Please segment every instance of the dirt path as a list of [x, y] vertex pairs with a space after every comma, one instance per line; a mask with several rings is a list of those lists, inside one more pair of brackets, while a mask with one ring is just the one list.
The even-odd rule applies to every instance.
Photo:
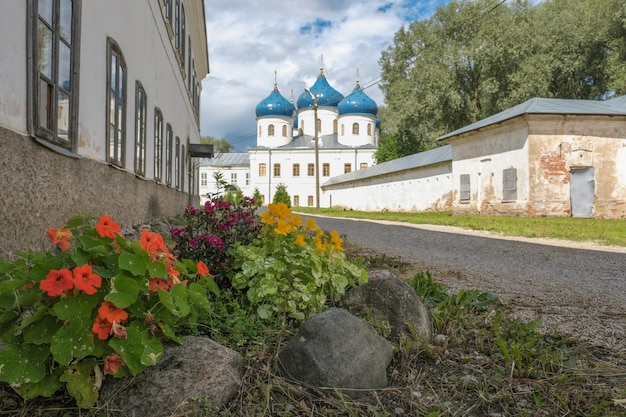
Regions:
[[318, 223], [324, 230], [336, 230], [347, 236], [347, 240], [366, 250], [399, 258], [411, 264], [414, 271], [429, 270], [434, 278], [454, 291], [461, 289], [478, 289], [498, 295], [517, 317], [529, 320], [539, 316], [544, 329], [555, 328], [576, 338], [620, 352], [626, 352], [626, 247], [603, 247], [590, 243], [579, 243], [546, 239], [511, 238], [490, 233], [448, 227], [316, 217]]

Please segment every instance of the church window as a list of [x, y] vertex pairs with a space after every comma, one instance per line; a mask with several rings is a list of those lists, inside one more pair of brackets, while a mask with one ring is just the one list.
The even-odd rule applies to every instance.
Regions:
[[314, 165], [313, 163], [309, 163], [307, 166], [307, 175], [310, 176], [314, 176]]
[[338, 123], [337, 119], [334, 119], [333, 122], [333, 132], [335, 135], [338, 131]]
[[341, 135], [344, 136], [345, 136], [345, 126], [342, 122], [341, 127]]
[[288, 126], [284, 125], [282, 127], [282, 135], [283, 137], [287, 137], [287, 127]]
[[367, 135], [370, 136], [372, 135], [372, 124], [370, 123], [368, 123], [367, 128]]
[[321, 132], [321, 128], [322, 124], [321, 123], [321, 119], [318, 118], [317, 121], [316, 125], [317, 129], [317, 132]]
[[267, 175], [267, 171], [266, 173], [267, 168], [265, 163], [260, 163], [259, 166], [259, 177], [263, 177]]
[[279, 163], [275, 163], [273, 166], [273, 171], [274, 177], [280, 177], [281, 175], [281, 164]]
[[261, 137], [262, 137], [262, 128], [263, 127], [259, 126], [258, 131], [258, 136]]
[[329, 163], [325, 163], [324, 162], [322, 171], [323, 171], [322, 175], [325, 176], [330, 176], [330, 165]]
[[355, 135], [359, 135], [359, 124], [355, 122], [352, 126], [352, 134]]
[[309, 206], [313, 206], [313, 196], [311, 195], [310, 194], [307, 198], [307, 205]]
[[344, 166], [344, 173], [348, 173], [351, 172], [352, 168], [351, 170], [351, 163], [345, 163]]
[[295, 177], [299, 177], [300, 175], [300, 164], [296, 163], [294, 163], [292, 167], [292, 175]]
[[363, 163], [360, 163], [359, 169], [364, 169], [368, 167], [368, 164], [365, 162], [361, 162]]
[[299, 199], [299, 195], [294, 195], [293, 198], [293, 206], [299, 206], [300, 204]]
[[268, 136], [274, 136], [275, 134], [275, 128], [273, 124], [270, 124], [268, 127]]

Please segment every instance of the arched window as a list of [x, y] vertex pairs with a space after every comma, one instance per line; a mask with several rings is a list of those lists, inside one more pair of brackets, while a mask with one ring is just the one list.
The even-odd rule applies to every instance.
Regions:
[[284, 125], [282, 127], [282, 135], [283, 137], [287, 137], [287, 127], [288, 126]]
[[270, 124], [268, 127], [268, 136], [274, 136], [275, 134], [275, 128], [273, 124]]
[[345, 126], [342, 122], [341, 127], [341, 135], [344, 136], [345, 134]]
[[316, 125], [317, 129], [317, 132], [321, 132], [321, 119], [318, 118], [317, 121]]
[[338, 131], [337, 126], [338, 128], [338, 123], [337, 119], [334, 119], [333, 122], [333, 132], [335, 135]]
[[372, 135], [372, 124], [370, 123], [368, 123], [367, 128], [367, 135], [370, 136]]
[[354, 135], [358, 135], [359, 133], [359, 124], [355, 122], [352, 126], [352, 134]]
[[258, 136], [261, 137], [262, 137], [262, 128], [260, 125], [258, 128]]

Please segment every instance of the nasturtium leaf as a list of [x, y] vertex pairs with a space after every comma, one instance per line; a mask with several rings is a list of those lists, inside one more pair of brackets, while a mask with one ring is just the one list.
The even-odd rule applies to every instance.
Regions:
[[273, 312], [270, 306], [264, 304], [260, 306], [259, 306], [257, 310], [258, 317], [264, 320], [269, 318], [272, 316]]
[[82, 294], [78, 297], [70, 297], [62, 299], [54, 305], [53, 312], [60, 320], [71, 320], [76, 318], [87, 319], [92, 318], [92, 313], [98, 302], [97, 297]]
[[196, 283], [192, 283], [189, 287], [188, 293], [190, 301], [195, 305], [203, 309], [208, 310], [211, 305], [209, 301], [206, 293], [204, 289], [200, 284]]
[[174, 304], [172, 296], [169, 292], [165, 291], [160, 288], [157, 287], [157, 291], [159, 299], [159, 300], [164, 307], [169, 311], [173, 313], [176, 309], [175, 305]]
[[139, 290], [137, 283], [134, 279], [128, 277], [120, 274], [111, 279], [111, 284], [112, 288], [110, 293], [105, 296], [105, 300], [112, 302], [117, 307], [123, 309], [129, 307], [138, 300]]
[[51, 343], [52, 338], [53, 336], [62, 324], [54, 317], [48, 315], [24, 329], [23, 334], [24, 342], [38, 345]]
[[29, 345], [22, 346], [8, 345], [0, 351], [0, 380], [11, 384], [34, 383], [38, 382], [45, 376], [46, 372], [45, 360], [49, 357], [49, 351], [44, 347]]
[[120, 268], [127, 271], [136, 276], [140, 276], [144, 275], [147, 269], [147, 259], [143, 256], [139, 254], [134, 254], [125, 252], [120, 254], [118, 262]]
[[61, 257], [50, 257], [39, 260], [41, 261], [35, 263], [28, 276], [38, 282], [46, 278], [47, 274], [52, 270], [57, 269], [57, 270], [63, 268], [64, 262]]
[[26, 278], [21, 278], [19, 279], [12, 279], [4, 280], [0, 281], [0, 294], [11, 293], [15, 290], [19, 288], [24, 286], [29, 280]]
[[87, 263], [91, 260], [92, 257], [90, 253], [86, 251], [79, 247], [78, 246], [73, 252], [71, 256], [72, 260], [74, 261], [76, 265], [83, 265]]
[[175, 306], [176, 312], [172, 311], [172, 313], [181, 317], [185, 317], [189, 314], [191, 309], [188, 302], [188, 294], [186, 286], [178, 284], [171, 287], [170, 291]]
[[65, 225], [65, 227], [70, 229], [75, 228], [84, 224], [85, 224], [86, 220], [87, 220], [85, 217], [81, 216], [73, 216], [73, 217], [69, 219]]
[[50, 350], [55, 361], [61, 365], [66, 366], [71, 362], [75, 360], [83, 358], [93, 353], [94, 347], [94, 336], [91, 330], [91, 323], [85, 322], [81, 320], [75, 319], [68, 325], [64, 326], [56, 332], [52, 338], [50, 346]]
[[95, 254], [102, 255], [109, 253], [109, 250], [106, 248], [101, 239], [85, 235], [81, 235], [78, 239], [82, 245], [83, 249], [93, 255]]
[[[50, 397], [56, 393], [63, 386], [59, 379], [60, 374], [46, 374], [43, 379], [35, 383], [28, 383], [20, 385], [19, 390], [22, 397], [26, 399], [33, 399], [39, 397]], [[60, 371], [60, 368], [56, 369]]]
[[163, 348], [161, 342], [156, 338], [151, 337], [147, 329], [141, 331], [137, 325], [132, 325], [127, 328], [128, 337], [125, 339], [111, 339], [109, 345], [114, 351], [118, 353], [128, 368], [132, 375], [136, 375], [141, 372], [148, 366], [156, 364], [163, 354]]
[[181, 345], [183, 341], [181, 337], [176, 336], [176, 335], [173, 329], [165, 322], [159, 322], [158, 325], [161, 330], [166, 337], [171, 340]]
[[167, 276], [167, 270], [164, 264], [160, 262], [148, 262], [147, 267], [148, 273], [151, 278], [156, 278], [163, 277]]
[[90, 407], [94, 405], [98, 399], [99, 393], [98, 388], [95, 384], [95, 378], [93, 374], [97, 365], [95, 358], [90, 358], [73, 364], [60, 376], [60, 381], [66, 382], [66, 388], [69, 394], [75, 398], [76, 402], [79, 407]]
[[3, 274], [8, 272], [15, 268], [15, 263], [3, 261], [0, 261], [0, 274]]

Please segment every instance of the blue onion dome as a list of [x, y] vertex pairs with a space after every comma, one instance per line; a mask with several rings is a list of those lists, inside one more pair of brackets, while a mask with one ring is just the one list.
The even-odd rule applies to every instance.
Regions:
[[296, 129], [298, 128], [299, 122], [299, 118], [297, 113], [296, 112], [293, 123], [293, 128]]
[[376, 102], [364, 93], [360, 85], [358, 79], [354, 90], [337, 105], [338, 115], [351, 114], [368, 114], [377, 115], [377, 106]]
[[274, 83], [274, 87], [270, 95], [260, 102], [256, 107], [256, 117], [275, 116], [285, 116], [290, 117], [294, 114], [295, 109], [292, 103], [279, 93], [276, 82]]
[[[318, 100], [318, 106], [335, 106], [343, 99], [343, 95], [332, 87], [329, 84], [323, 72], [323, 68], [320, 68], [320, 72], [316, 81], [310, 89], [311, 93], [317, 96]], [[297, 107], [300, 109], [310, 107], [312, 107], [314, 103], [314, 99], [308, 92], [304, 91], [297, 99]]]

